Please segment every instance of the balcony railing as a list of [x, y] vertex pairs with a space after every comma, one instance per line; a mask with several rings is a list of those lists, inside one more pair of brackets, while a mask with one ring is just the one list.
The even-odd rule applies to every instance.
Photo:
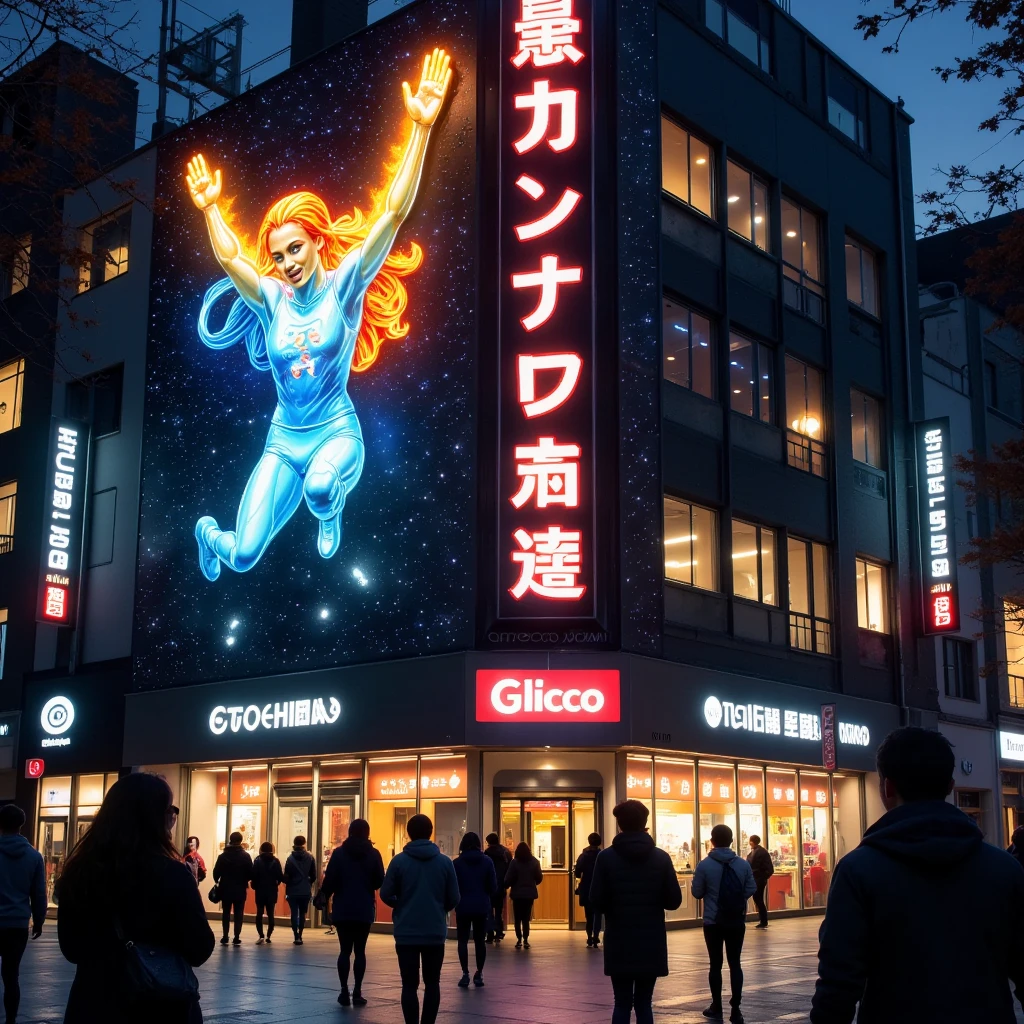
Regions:
[[790, 635], [790, 646], [795, 649], [828, 655], [832, 654], [831, 635], [831, 623], [826, 620], [819, 619], [803, 614], [790, 611], [789, 615]]
[[14, 542], [14, 535], [0, 535], [0, 555], [9, 553], [13, 550]]
[[1017, 708], [1024, 708], [1024, 677], [1013, 675], [1008, 676], [1010, 706]]
[[792, 430], [787, 431], [787, 458], [790, 466], [823, 478], [827, 478], [827, 450], [824, 443]]

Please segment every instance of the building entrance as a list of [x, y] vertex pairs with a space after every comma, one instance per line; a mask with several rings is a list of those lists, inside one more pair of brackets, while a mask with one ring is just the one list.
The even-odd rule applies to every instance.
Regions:
[[600, 815], [600, 793], [595, 793], [568, 796], [563, 794], [519, 796], [502, 794], [499, 799], [499, 835], [502, 843], [512, 854], [520, 842], [525, 842], [540, 863], [544, 877], [534, 909], [534, 923], [541, 926], [577, 928], [585, 926], [585, 915], [575, 891], [576, 883], [573, 872], [577, 857], [587, 847], [589, 834], [596, 831]]

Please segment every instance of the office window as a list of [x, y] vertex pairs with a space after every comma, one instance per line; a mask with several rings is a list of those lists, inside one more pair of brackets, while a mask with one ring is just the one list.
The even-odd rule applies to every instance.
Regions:
[[13, 549], [15, 522], [17, 487], [16, 480], [0, 484], [0, 555], [10, 553]]
[[752, 417], [764, 423], [772, 423], [773, 393], [773, 372], [772, 368], [773, 354], [769, 347], [732, 332], [730, 336], [729, 371], [730, 405], [733, 411]]
[[881, 415], [881, 407], [878, 400], [856, 389], [851, 389], [851, 415], [853, 458], [857, 461], [880, 469], [882, 464]]
[[863, 629], [883, 633], [889, 633], [888, 606], [888, 571], [886, 567], [863, 559], [856, 559], [858, 619], [858, 626]]
[[1004, 635], [1009, 690], [1010, 706], [1024, 709], [1024, 611], [1009, 601], [1003, 601], [1004, 622]]
[[710, 320], [666, 297], [663, 301], [663, 370], [665, 379], [710, 398], [714, 398], [714, 367], [715, 361]]
[[741, 166], [729, 160], [727, 165], [728, 193], [727, 198], [729, 229], [751, 242], [761, 249], [769, 252], [768, 186]]
[[664, 501], [665, 574], [668, 579], [704, 590], [715, 591], [719, 590], [717, 565], [718, 559], [717, 515], [715, 511], [665, 496]]
[[832, 594], [830, 560], [827, 547], [822, 544], [790, 537], [787, 544], [789, 583], [789, 604], [790, 646], [799, 650], [828, 655], [832, 654]]
[[782, 239], [784, 271], [784, 300], [786, 304], [820, 323], [824, 323], [824, 305], [820, 256], [819, 226], [818, 217], [785, 196], [782, 201]]
[[947, 696], [965, 700], [977, 701], [977, 679], [975, 673], [973, 643], [955, 638], [944, 637], [942, 641], [943, 667], [945, 682], [945, 692]]
[[733, 592], [735, 596], [773, 606], [778, 605], [776, 561], [776, 534], [774, 530], [738, 520], [733, 520], [732, 533]]
[[24, 359], [19, 359], [0, 366], [0, 433], [18, 428], [21, 424], [23, 387], [24, 383], [25, 363]]
[[771, 51], [769, 38], [758, 29], [760, 20], [757, 0], [706, 0], [705, 23], [709, 29], [767, 73], [771, 73]]
[[787, 448], [789, 466], [823, 477], [827, 475], [827, 451], [824, 443], [825, 435], [825, 421], [823, 409], [823, 383], [821, 371], [788, 355], [786, 361]]
[[4, 668], [8, 621], [8, 608], [0, 608], [0, 680], [2, 680], [4, 675]]
[[101, 218], [81, 230], [81, 246], [85, 260], [79, 278], [79, 293], [86, 291], [127, 272], [128, 267], [131, 221], [131, 205]]
[[1024, 418], [1022, 395], [1022, 365], [1020, 359], [985, 340], [983, 344], [984, 358], [983, 364], [986, 405], [1019, 422]]
[[678, 199], [711, 217], [713, 213], [712, 201], [713, 161], [710, 147], [664, 115], [662, 121], [662, 155], [663, 189]]
[[865, 87], [832, 63], [829, 68], [828, 107], [828, 119], [832, 125], [862, 148], [867, 147], [866, 117], [867, 107], [867, 91]]
[[93, 436], [97, 438], [118, 432], [121, 426], [121, 418], [123, 383], [123, 364], [118, 364], [67, 384], [65, 395], [65, 412], [69, 417], [91, 423]]
[[879, 316], [878, 289], [876, 259], [871, 250], [847, 236], [845, 242], [846, 276], [848, 301], [874, 316]]
[[9, 250], [4, 257], [0, 269], [0, 299], [5, 299], [22, 291], [28, 287], [30, 276], [32, 241], [32, 236], [28, 234], [11, 241]]

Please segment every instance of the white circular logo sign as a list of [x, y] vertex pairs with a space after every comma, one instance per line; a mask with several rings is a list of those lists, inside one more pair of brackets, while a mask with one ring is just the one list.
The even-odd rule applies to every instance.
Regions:
[[706, 699], [704, 706], [704, 714], [707, 724], [712, 728], [718, 728], [722, 721], [723, 717], [723, 707], [719, 699], [715, 696], [711, 696]]
[[68, 698], [61, 696], [55, 696], [48, 700], [43, 706], [41, 714], [41, 726], [46, 733], [52, 736], [60, 735], [66, 732], [74, 722], [75, 714], [74, 706]]

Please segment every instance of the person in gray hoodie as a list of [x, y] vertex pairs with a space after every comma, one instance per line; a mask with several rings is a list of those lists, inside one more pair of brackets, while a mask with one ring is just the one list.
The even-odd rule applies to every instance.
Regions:
[[44, 867], [42, 857], [19, 832], [26, 820], [25, 812], [15, 804], [8, 804], [0, 809], [0, 974], [4, 989], [3, 1003], [8, 1024], [14, 1024], [20, 1003], [19, 968], [28, 940], [27, 922], [32, 918], [32, 939], [41, 936], [47, 907]]
[[306, 915], [312, 895], [312, 887], [317, 879], [317, 868], [315, 860], [306, 848], [306, 840], [304, 836], [296, 836], [293, 841], [293, 849], [284, 866], [284, 879], [286, 886], [286, 898], [291, 910], [291, 923], [294, 935], [294, 944], [302, 945]]
[[[433, 829], [432, 821], [426, 815], [417, 814], [409, 819], [406, 827], [410, 842], [390, 861], [380, 893], [381, 900], [392, 908], [394, 936], [402, 983], [401, 1002], [405, 1024], [434, 1024], [440, 1006], [440, 978], [448, 929], [447, 915], [459, 904], [460, 895], [455, 869], [452, 863], [430, 839]], [[421, 1018], [418, 995], [421, 960], [423, 974], [424, 994]]]
[[697, 899], [703, 899], [703, 930], [710, 961], [709, 980], [713, 1003], [702, 1013], [706, 1018], [723, 1019], [722, 988], [723, 944], [730, 971], [732, 1024], [743, 1024], [744, 1019], [740, 1009], [743, 981], [741, 956], [745, 933], [747, 902], [758, 890], [750, 864], [732, 850], [733, 832], [729, 826], [720, 823], [711, 830], [712, 851], [697, 865], [691, 885], [692, 894]]

